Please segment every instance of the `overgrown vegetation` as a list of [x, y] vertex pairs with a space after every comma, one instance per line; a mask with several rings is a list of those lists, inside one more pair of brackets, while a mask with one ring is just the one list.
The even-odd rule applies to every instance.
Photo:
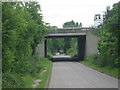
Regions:
[[[21, 77], [28, 75], [33, 78], [35, 78], [45, 66], [45, 63], [51, 64], [48, 60], [44, 61], [44, 58], [38, 58], [38, 56], [36, 54], [36, 46], [43, 41], [44, 37], [45, 36], [47, 31], [46, 28], [45, 22], [43, 22], [42, 17], [40, 6], [37, 2], [3, 2], [2, 5], [2, 39], [3, 43], [2, 52], [2, 62], [3, 82], [2, 84], [3, 88], [22, 88], [26, 87], [26, 81]], [[28, 80], [27, 82], [29, 82]]]
[[[118, 53], [119, 53], [118, 48], [118, 41], [120, 29], [120, 20], [119, 22], [120, 15], [119, 17], [120, 11], [119, 13], [120, 9], [120, 2], [115, 4], [114, 4], [112, 9], [111, 10], [107, 10], [106, 19], [104, 21], [103, 27], [99, 30], [101, 30], [100, 34], [101, 38], [98, 43], [98, 47], [99, 53], [100, 51], [99, 57], [101, 57], [101, 62], [103, 62], [102, 66], [111, 65], [109, 66], [115, 67], [119, 67], [120, 62], [119, 61], [120, 57]], [[100, 61], [99, 59], [98, 61]]]
[[[118, 43], [120, 31], [120, 19], [119, 21], [120, 15], [120, 2], [119, 2], [115, 4], [114, 4], [112, 9], [111, 10], [107, 9], [107, 12], [106, 17], [103, 24], [101, 28], [97, 29], [94, 30], [93, 33], [100, 36], [102, 38], [98, 41], [98, 45], [99, 55], [96, 56], [94, 60], [90, 60], [88, 59], [85, 61], [86, 63], [90, 61], [92, 62], [88, 64], [91, 66], [91, 63], [96, 65], [102, 68], [103, 67], [110, 67], [111, 69], [108, 69], [112, 71], [112, 68], [115, 69], [116, 67], [115, 73], [118, 74], [118, 69], [120, 66], [119, 67], [120, 62], [119, 59], [120, 61], [120, 56], [119, 56], [120, 54], [119, 53], [120, 51], [118, 47], [119, 47], [119, 43]], [[92, 57], [91, 59], [93, 59]]]
[[32, 84], [34, 84], [35, 80], [42, 80], [38, 83], [40, 84], [35, 88], [44, 88], [48, 87], [46, 85], [49, 83], [48, 80], [50, 76], [52, 67], [52, 62], [51, 61], [47, 61], [49, 60], [45, 58], [37, 58], [38, 62], [39, 60], [41, 64], [39, 65], [41, 65], [41, 69], [40, 70], [37, 74], [36, 77], [31, 76], [33, 75], [27, 74], [24, 76], [22, 76], [22, 78], [25, 84], [25, 88], [32, 88]]

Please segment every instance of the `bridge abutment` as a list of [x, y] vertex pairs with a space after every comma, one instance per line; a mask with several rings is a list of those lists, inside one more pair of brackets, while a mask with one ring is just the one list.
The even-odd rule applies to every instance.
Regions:
[[98, 40], [101, 38], [98, 36], [93, 34], [92, 31], [87, 31], [86, 34], [86, 45], [85, 49], [86, 47], [85, 54], [86, 57], [89, 56], [93, 55], [98, 53], [98, 48], [97, 50], [98, 44], [97, 46]]

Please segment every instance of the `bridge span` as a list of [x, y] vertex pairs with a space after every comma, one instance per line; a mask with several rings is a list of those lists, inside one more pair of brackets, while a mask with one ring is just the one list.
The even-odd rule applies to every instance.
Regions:
[[84, 57], [87, 56], [88, 56], [98, 53], [97, 47], [97, 43], [100, 37], [93, 34], [92, 32], [92, 28], [88, 27], [89, 28], [65, 28], [49, 29], [48, 31], [48, 35], [45, 36], [45, 38], [46, 38], [44, 42], [38, 45], [37, 50], [37, 52], [40, 56], [47, 57], [47, 40], [50, 38], [62, 38], [66, 37], [73, 38], [77, 38], [77, 45], [78, 43], [77, 51], [77, 53], [78, 51], [77, 56], [79, 60], [84, 60]]

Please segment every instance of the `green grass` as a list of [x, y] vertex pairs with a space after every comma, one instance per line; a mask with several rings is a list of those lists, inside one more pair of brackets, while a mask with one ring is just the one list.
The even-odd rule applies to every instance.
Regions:
[[97, 65], [92, 63], [93, 60], [87, 60], [79, 62], [81, 63], [96, 70], [106, 74], [112, 76], [116, 78], [120, 78], [119, 74], [118, 73], [118, 68], [112, 68], [111, 66], [107, 66], [101, 67]]
[[22, 78], [25, 83], [25, 88], [32, 88], [32, 85], [35, 79], [36, 78], [32, 76], [27, 74], [28, 75], [23, 76]]
[[48, 88], [49, 81], [51, 73], [52, 67], [52, 62], [50, 61], [46, 61], [43, 63], [44, 67], [41, 71], [42, 74], [43, 70], [45, 70], [47, 71], [43, 73], [43, 74], [38, 76], [39, 79], [42, 80], [39, 84], [40, 85], [36, 88]]
[[[41, 62], [42, 66], [42, 68], [36, 77], [31, 76], [30, 74], [28, 75], [23, 76], [22, 78], [25, 83], [25, 88], [32, 88], [32, 83], [33, 85], [34, 81], [38, 79], [42, 81], [38, 84], [40, 85], [35, 88], [43, 88], [47, 87], [47, 86], [49, 82], [48, 81], [50, 80], [48, 80], [51, 73], [52, 66], [52, 62], [45, 58], [42, 58]], [[44, 71], [42, 70], [46, 70], [46, 73], [45, 71], [42, 75], [41, 73]]]

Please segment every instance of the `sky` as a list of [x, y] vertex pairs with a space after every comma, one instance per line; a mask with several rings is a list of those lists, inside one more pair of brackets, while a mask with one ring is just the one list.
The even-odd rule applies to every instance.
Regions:
[[62, 28], [63, 24], [66, 22], [73, 20], [76, 22], [80, 23], [81, 22], [83, 27], [88, 27], [94, 25], [94, 15], [97, 14], [101, 14], [105, 11], [107, 6], [111, 6], [111, 9], [113, 4], [119, 2], [119, 0], [36, 0], [40, 3], [43, 16], [43, 21], [47, 22], [45, 23], [50, 23], [51, 26], [58, 26], [56, 27]]

